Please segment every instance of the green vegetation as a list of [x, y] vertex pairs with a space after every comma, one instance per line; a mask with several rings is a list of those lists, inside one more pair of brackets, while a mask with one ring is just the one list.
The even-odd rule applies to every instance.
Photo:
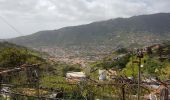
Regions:
[[66, 64], [65, 62], [61, 62], [60, 61], [56, 62], [51, 63], [53, 64], [48, 64], [46, 69], [47, 69], [48, 72], [45, 73], [50, 73], [52, 75], [56, 75], [60, 76], [65, 77], [66, 73], [70, 71], [70, 72], [73, 71], [77, 72], [82, 71], [81, 66], [77, 64]]
[[26, 49], [10, 48], [4, 48], [0, 50], [0, 67], [7, 68], [12, 68], [23, 65], [24, 64], [35, 64], [40, 63], [44, 61], [43, 59], [35, 55], [32, 55], [34, 54]]
[[124, 48], [120, 48], [122, 49], [119, 49], [111, 54], [110, 56], [106, 57], [100, 61], [98, 61], [96, 62], [91, 65], [93, 67], [98, 67], [103, 69], [107, 69], [112, 68], [121, 69], [127, 66], [125, 65], [129, 62], [130, 54], [128, 54], [128, 50]]
[[[126, 47], [130, 46], [131, 47], [135, 47], [148, 44], [149, 43], [158, 43], [162, 41], [163, 40], [169, 39], [170, 28], [169, 22], [170, 14], [168, 13], [161, 13], [157, 14], [145, 15], [131, 17], [129, 18], [118, 18], [105, 21], [96, 22], [84, 25], [66, 27], [56, 30], [49, 30], [41, 31], [31, 35], [25, 36], [20, 37], [8, 40], [10, 41], [17, 44], [22, 45], [29, 47], [64, 47], [64, 48], [73, 47], [77, 46], [77, 48], [82, 47], [86, 48], [91, 46], [95, 46], [95, 48], [103, 46], [108, 47], [113, 47], [113, 48], [118, 47], [122, 45]], [[86, 49], [83, 50], [90, 51], [90, 49], [86, 50]], [[112, 48], [111, 49], [108, 50], [112, 50]], [[104, 48], [107, 49], [109, 48]]]
[[[123, 76], [130, 77], [134, 77], [134, 81], [135, 80], [137, 79], [138, 71], [138, 63], [133, 62], [135, 61], [139, 61], [139, 59], [134, 52], [126, 50], [124, 48], [114, 52], [110, 55], [109, 56], [104, 58], [104, 59], [91, 64], [91, 73], [89, 74], [90, 78], [95, 79], [93, 80], [98, 80], [99, 75], [98, 73], [98, 69], [104, 69], [109, 70], [107, 69], [112, 69], [116, 70], [118, 75], [117, 76], [114, 80], [108, 80], [108, 82], [112, 82], [115, 83], [120, 80], [116, 80], [118, 77], [119, 79]], [[170, 42], [166, 42], [159, 45], [149, 46], [144, 53], [144, 57], [142, 58], [141, 63], [144, 66], [142, 67], [141, 68], [141, 72], [142, 80], [148, 78], [156, 77], [162, 81], [170, 79]], [[133, 95], [137, 93], [136, 88], [138, 87], [129, 85], [128, 86], [128, 82], [125, 86], [126, 95]], [[118, 91], [109, 90], [108, 88], [108, 91], [112, 92], [112, 93], [120, 96], [121, 97], [122, 97], [122, 93], [121, 91], [123, 86], [121, 85], [116, 86], [111, 88], [116, 90]], [[142, 93], [140, 94], [149, 94], [152, 90], [142, 87]], [[112, 59], [116, 58], [119, 57], [119, 59], [114, 60]], [[123, 56], [121, 56], [123, 54], [127, 54]], [[106, 81], [103, 82], [107, 82], [107, 79]], [[129, 99], [132, 100], [132, 98]]]
[[[169, 75], [170, 67], [169, 69], [170, 63], [170, 57], [169, 59], [170, 51], [170, 42], [165, 42], [160, 45], [160, 47], [154, 48], [154, 46], [152, 47], [148, 47], [147, 51], [148, 52], [144, 53], [144, 57], [142, 59], [141, 63], [144, 67], [141, 68], [142, 74], [143, 75], [147, 77], [155, 77], [155, 76], [161, 79], [165, 80], [170, 78], [170, 73]], [[99, 69], [111, 69], [109, 68], [119, 69], [121, 70], [120, 74], [123, 75], [125, 75], [131, 77], [137, 77], [138, 71], [138, 64], [133, 62], [134, 61], [138, 61], [138, 59], [135, 54], [131, 53], [133, 52], [129, 52], [125, 49], [123, 48], [116, 51], [109, 56], [104, 58], [103, 60], [95, 62], [96, 63], [91, 64], [92, 68], [91, 68], [92, 70]], [[115, 58], [117, 58], [116, 60], [112, 60]], [[96, 72], [94, 72], [94, 75], [96, 75]], [[124, 55], [123, 54], [127, 53]], [[119, 56], [122, 55], [123, 55], [123, 56]]]
[[[118, 75], [117, 78], [121, 78], [119, 77], [125, 75], [128, 77], [132, 77], [136, 78], [137, 76], [138, 68], [138, 64], [132, 62], [139, 59], [136, 56], [133, 52], [129, 52], [128, 49], [124, 48], [119, 49], [108, 56], [101, 60], [91, 64], [91, 69], [89, 74], [88, 72], [88, 78], [94, 80], [94, 81], [88, 80], [79, 82], [78, 84], [74, 84], [72, 85], [68, 84], [68, 80], [66, 80], [65, 76], [67, 72], [72, 71], [85, 71], [85, 69], [82, 69], [80, 65], [74, 65], [68, 64], [61, 62], [52, 62], [43, 59], [39, 56], [40, 54], [31, 50], [25, 49], [27, 48], [9, 47], [4, 47], [0, 49], [0, 67], [3, 68], [13, 68], [19, 66], [23, 64], [30, 64], [43, 63], [40, 67], [40, 84], [39, 82], [40, 87], [52, 88], [61, 89], [68, 93], [63, 94], [68, 98], [66, 99], [78, 99], [76, 100], [85, 99], [98, 99], [96, 98], [102, 99], [106, 98], [112, 100], [116, 98], [121, 98], [122, 96], [122, 88], [123, 86], [126, 91], [126, 96], [136, 94], [136, 87], [128, 84], [124, 85], [116, 85], [112, 86], [106, 85], [103, 86], [99, 85], [95, 85], [95, 81], [97, 81], [98, 79], [98, 69], [105, 69], [107, 70], [112, 68], [116, 70]], [[170, 60], [169, 56], [170, 52], [170, 43], [166, 41], [166, 43], [161, 44], [161, 46], [157, 48], [158, 47], [153, 47], [146, 50], [148, 51], [144, 53], [144, 57], [142, 59], [141, 64], [145, 66], [141, 68], [142, 77], [143, 76], [149, 77], [156, 76], [162, 80], [166, 80], [170, 78]], [[4, 82], [9, 82], [9, 81], [15, 84], [24, 84], [28, 82], [27, 78], [29, 78], [24, 71], [23, 71], [18, 74], [16, 74], [13, 76], [9, 78], [5, 77]], [[35, 84], [27, 85], [26, 87], [22, 86], [19, 86], [21, 87], [13, 90], [21, 91], [30, 85], [32, 88], [36, 88], [37, 84], [36, 82]], [[118, 79], [114, 79], [116, 80], [106, 81], [102, 83], [120, 83]], [[148, 93], [148, 91], [147, 90], [142, 88], [142, 93]], [[56, 84], [58, 83], [65, 83], [63, 84]], [[31, 100], [33, 99], [35, 98], [31, 98]], [[50, 93], [52, 92], [47, 91]]]

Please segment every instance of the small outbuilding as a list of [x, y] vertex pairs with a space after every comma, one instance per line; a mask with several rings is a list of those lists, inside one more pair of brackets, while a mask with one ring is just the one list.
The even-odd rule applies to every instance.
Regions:
[[66, 73], [66, 79], [72, 81], [70, 80], [75, 81], [80, 81], [86, 79], [86, 76], [84, 72], [70, 72]]

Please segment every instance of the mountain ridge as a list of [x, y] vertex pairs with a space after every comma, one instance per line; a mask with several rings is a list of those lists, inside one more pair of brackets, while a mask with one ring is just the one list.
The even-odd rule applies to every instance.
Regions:
[[[124, 41], [128, 43], [130, 45], [129, 41], [130, 41], [137, 36], [130, 36], [133, 35], [143, 35], [141, 36], [147, 35], [151, 36], [153, 35], [154, 36], [150, 38], [154, 38], [156, 41], [159, 37], [163, 38], [169, 36], [170, 30], [170, 13], [158, 13], [156, 14], [144, 15], [134, 16], [127, 18], [118, 18], [102, 21], [95, 22], [87, 24], [77, 26], [73, 26], [65, 27], [55, 30], [48, 30], [40, 31], [34, 34], [26, 36], [9, 39], [10, 42], [30, 47], [40, 47], [44, 46], [55, 47], [57, 46], [62, 47], [74, 46], [74, 45], [78, 46], [82, 46], [82, 45], [86, 46], [93, 45], [95, 46], [100, 45], [125, 45], [119, 42]], [[120, 39], [117, 37], [124, 38], [126, 39]], [[138, 38], [140, 38], [140, 37], [136, 37]], [[156, 38], [155, 37], [159, 36]], [[114, 40], [116, 41], [111, 41]]]

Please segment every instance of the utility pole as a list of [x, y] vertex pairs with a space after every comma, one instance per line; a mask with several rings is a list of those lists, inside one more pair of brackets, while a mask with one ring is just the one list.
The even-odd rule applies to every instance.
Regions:
[[143, 51], [138, 49], [137, 52], [137, 57], [139, 58], [138, 67], [138, 99], [136, 100], [140, 100], [140, 89], [141, 75], [141, 60], [143, 57]]
[[139, 58], [138, 69], [138, 100], [140, 100], [140, 83], [141, 79], [140, 81], [141, 77], [141, 72], [140, 74], [141, 70], [141, 67], [140, 69], [141, 63], [141, 58]]

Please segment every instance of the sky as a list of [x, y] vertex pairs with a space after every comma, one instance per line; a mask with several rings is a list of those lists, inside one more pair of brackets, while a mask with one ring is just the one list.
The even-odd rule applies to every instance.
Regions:
[[43, 30], [54, 30], [67, 26], [72, 26], [90, 23], [92, 22], [104, 20], [111, 19], [119, 17], [129, 17], [138, 15], [149, 14], [164, 12], [166, 13], [170, 12], [170, 0], [0, 0], [0, 39], [11, 38], [30, 34]]

